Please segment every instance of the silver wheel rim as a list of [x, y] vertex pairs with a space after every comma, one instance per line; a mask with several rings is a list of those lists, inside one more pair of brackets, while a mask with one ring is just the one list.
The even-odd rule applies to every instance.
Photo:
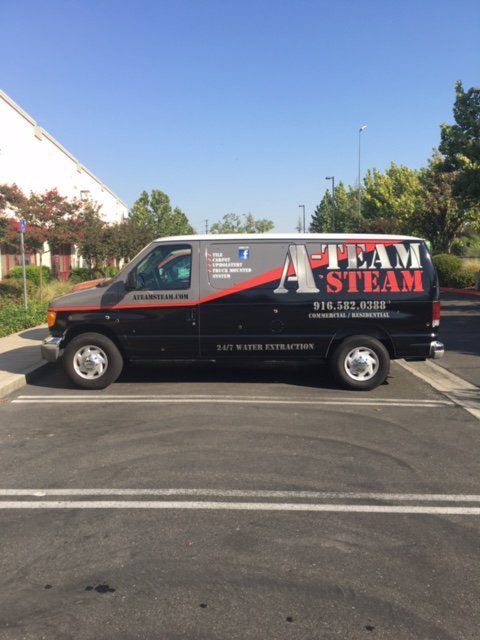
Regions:
[[108, 367], [108, 358], [105, 352], [99, 347], [95, 345], [85, 345], [76, 351], [73, 357], [73, 366], [77, 375], [84, 379], [90, 380], [99, 378], [104, 374]]
[[367, 347], [362, 347], [358, 346], [351, 350], [346, 356], [344, 362], [344, 367], [347, 374], [350, 378], [356, 381], [367, 381], [372, 379], [378, 371], [379, 367], [379, 360], [377, 354], [371, 349]]

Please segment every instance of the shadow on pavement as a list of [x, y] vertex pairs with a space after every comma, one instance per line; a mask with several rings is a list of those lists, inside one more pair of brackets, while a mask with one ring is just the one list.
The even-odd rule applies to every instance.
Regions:
[[41, 340], [48, 335], [48, 329], [45, 327], [36, 327], [38, 328], [29, 329], [21, 332], [19, 335], [22, 339], [37, 340], [35, 341]]
[[[308, 388], [340, 390], [331, 377], [327, 365], [319, 363], [313, 364], [274, 363], [242, 364], [229, 365], [220, 363], [200, 362], [177, 363], [140, 364], [131, 364], [126, 366], [115, 385], [136, 384], [173, 383], [228, 383], [268, 385], [274, 383]], [[61, 366], [53, 364], [43, 368], [41, 375], [33, 375], [29, 381], [30, 385], [40, 388], [63, 389], [74, 389], [78, 390], [63, 372]], [[389, 385], [388, 379], [383, 385]]]

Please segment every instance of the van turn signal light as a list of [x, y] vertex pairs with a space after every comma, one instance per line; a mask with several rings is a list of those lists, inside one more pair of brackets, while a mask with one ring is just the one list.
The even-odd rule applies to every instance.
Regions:
[[50, 328], [54, 326], [56, 318], [56, 312], [51, 310], [47, 310], [46, 317], [46, 322], [48, 327]]

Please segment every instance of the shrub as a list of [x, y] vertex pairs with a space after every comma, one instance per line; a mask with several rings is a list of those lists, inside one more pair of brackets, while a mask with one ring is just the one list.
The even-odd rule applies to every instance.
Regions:
[[40, 301], [40, 289], [32, 280], [27, 280], [27, 311], [23, 305], [23, 282], [20, 278], [10, 278], [0, 281], [0, 336], [5, 336], [44, 323], [46, 309], [50, 300], [66, 293], [70, 290], [72, 284], [55, 280], [46, 283], [43, 288], [43, 295]]
[[41, 324], [45, 322], [45, 315], [47, 303], [41, 303], [33, 299], [28, 305], [28, 310], [24, 309], [23, 305], [16, 303], [0, 304], [0, 336], [4, 336]]
[[[0, 281], [0, 306], [9, 302], [21, 304], [23, 300], [23, 281], [18, 279], [9, 278]], [[71, 288], [71, 283], [67, 282], [61, 282], [52, 278], [52, 281], [44, 284], [42, 294], [43, 301], [47, 301], [52, 298], [68, 292]], [[31, 281], [27, 280], [27, 300], [40, 300], [40, 290], [38, 286]]]
[[433, 259], [438, 275], [440, 286], [458, 288], [464, 288], [474, 285], [475, 270], [463, 266], [461, 259], [456, 256], [448, 254], [437, 254]]
[[89, 270], [85, 268], [77, 267], [79, 268], [73, 268], [70, 275], [69, 279], [71, 283], [76, 284], [80, 282], [88, 281], [93, 278]]
[[113, 277], [118, 273], [119, 269], [116, 267], [112, 265], [108, 265], [103, 269], [105, 277]]
[[113, 277], [118, 271], [117, 267], [108, 266], [101, 269], [96, 269], [92, 271], [88, 269], [84, 268], [76, 268], [72, 269], [69, 279], [71, 284], [75, 284], [86, 281], [108, 277]]
[[[23, 298], [23, 279], [9, 278], [0, 281], [0, 300], [10, 300], [15, 302]], [[27, 279], [27, 296], [33, 296], [38, 289], [37, 285], [32, 281]]]
[[465, 255], [468, 247], [467, 240], [465, 237], [458, 237], [453, 240], [451, 247], [451, 251], [453, 255], [461, 257]]
[[[64, 282], [57, 280], [53, 280], [44, 287], [43, 292], [42, 301], [45, 302], [52, 300], [52, 299], [65, 294], [71, 290], [72, 286], [72, 282]], [[38, 292], [36, 298], [39, 299]]]
[[480, 235], [472, 235], [470, 236], [462, 236], [457, 238], [452, 242], [451, 251], [454, 254], [463, 257], [476, 258], [480, 258]]
[[464, 255], [467, 257], [476, 258], [480, 258], [480, 235], [475, 235], [468, 238], [466, 250]]
[[[34, 283], [38, 286], [40, 282], [40, 266], [30, 265], [26, 265], [25, 270], [26, 275], [26, 279]], [[22, 267], [18, 266], [11, 269], [8, 275], [9, 278], [22, 279], [23, 277]], [[48, 282], [52, 280], [52, 277], [50, 268], [46, 266], [42, 266], [42, 270], [43, 282]]]

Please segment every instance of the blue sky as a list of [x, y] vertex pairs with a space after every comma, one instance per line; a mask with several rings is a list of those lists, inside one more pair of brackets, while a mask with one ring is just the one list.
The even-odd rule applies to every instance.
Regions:
[[452, 120], [453, 83], [460, 78], [466, 87], [480, 85], [480, 2], [437, 0], [358, 2], [211, 0], [194, 1], [68, 0], [55, 1], [1, 0], [0, 9], [2, 28], [0, 67], [1, 88], [130, 205], [143, 189], [161, 188], [185, 211], [198, 231], [207, 217], [212, 223], [229, 211], [274, 219], [277, 231], [293, 231], [299, 214], [298, 204], [305, 203], [310, 214], [326, 189], [326, 174], [352, 184], [356, 179], [358, 126], [368, 124], [363, 140], [363, 166], [385, 168], [391, 160], [414, 167], [422, 166], [439, 139], [439, 123]]

